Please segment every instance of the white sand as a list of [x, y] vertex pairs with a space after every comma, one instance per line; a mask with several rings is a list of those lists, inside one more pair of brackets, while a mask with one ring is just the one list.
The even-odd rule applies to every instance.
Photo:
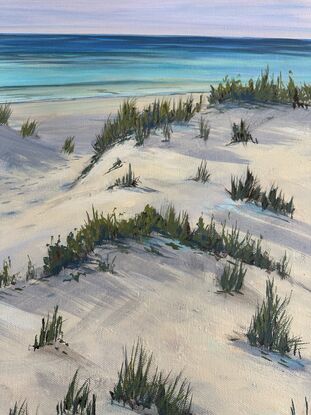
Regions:
[[[70, 184], [86, 164], [91, 152], [91, 143], [109, 113], [115, 111], [119, 102], [115, 100], [93, 101], [68, 103], [26, 104], [15, 106], [11, 125], [17, 128], [23, 119], [31, 115], [40, 121], [40, 140], [20, 138], [4, 127], [0, 131], [0, 140], [14, 139], [14, 146], [5, 144], [11, 160], [15, 160], [17, 154], [27, 154], [33, 147], [37, 154], [32, 164], [1, 163], [0, 200], [1, 232], [0, 260], [10, 254], [15, 270], [24, 273], [28, 254], [39, 267], [51, 235], [64, 235], [84, 222], [86, 210], [90, 212], [92, 205], [108, 214], [114, 207], [127, 214], [138, 213], [148, 202], [159, 208], [170, 201], [179, 209], [189, 211], [193, 226], [201, 213], [208, 219], [213, 214], [218, 222], [227, 220], [228, 226], [237, 222], [242, 231], [262, 235], [273, 256], [279, 258], [285, 250], [289, 253], [292, 264], [292, 278], [284, 282], [274, 276], [281, 295], [292, 294], [290, 311], [293, 316], [293, 332], [310, 343], [310, 239], [311, 219], [310, 196], [311, 178], [309, 141], [311, 125], [310, 112], [282, 107], [225, 108], [204, 110], [203, 114], [211, 123], [211, 133], [207, 144], [197, 137], [199, 115], [192, 120], [189, 127], [175, 127], [171, 143], [162, 143], [160, 133], [151, 137], [143, 147], [134, 147], [133, 141], [117, 146], [105, 154], [88, 176], [71, 189]], [[28, 398], [33, 410], [40, 403], [40, 415], [52, 415], [57, 400], [64, 395], [67, 383], [77, 367], [81, 367], [81, 375], [92, 376], [103, 413], [115, 413], [115, 409], [110, 407], [108, 393], [114, 382], [121, 361], [123, 344], [130, 346], [139, 335], [153, 352], [160, 367], [177, 373], [181, 368], [193, 384], [195, 414], [256, 415], [288, 414], [291, 397], [302, 407], [304, 396], [311, 396], [310, 345], [303, 350], [303, 369], [296, 365], [289, 369], [261, 358], [257, 350], [248, 347], [243, 336], [258, 302], [263, 298], [267, 273], [254, 267], [248, 267], [244, 296], [225, 297], [216, 294], [215, 276], [221, 272], [223, 261], [217, 262], [214, 257], [187, 249], [176, 251], [162, 243], [163, 258], [145, 252], [144, 247], [130, 242], [128, 253], [117, 252], [116, 275], [94, 273], [94, 265], [86, 265], [87, 275], [78, 282], [63, 282], [63, 276], [28, 284], [21, 293], [10, 288], [3, 291], [0, 304], [0, 414], [7, 414], [9, 406], [16, 399]], [[224, 191], [230, 184], [230, 174], [244, 174], [248, 163], [258, 176], [263, 187], [277, 183], [287, 197], [294, 196], [296, 211], [293, 220], [267, 212], [246, 204], [233, 202]], [[27, 350], [40, 326], [40, 318], [58, 304], [65, 318], [65, 336], [70, 345], [67, 355], [50, 350], [34, 352]], [[260, 144], [225, 146], [230, 140], [231, 122], [246, 118]], [[132, 190], [106, 190], [128, 167], [129, 161], [142, 182], [140, 188]], [[196, 171], [201, 159], [206, 159], [211, 173], [211, 183], [205, 185], [188, 180]], [[67, 135], [76, 135], [78, 144], [75, 156], [67, 158], [59, 156], [59, 148]], [[105, 175], [118, 156], [125, 164], [124, 168]], [[240, 341], [233, 343], [227, 338], [239, 332]]]

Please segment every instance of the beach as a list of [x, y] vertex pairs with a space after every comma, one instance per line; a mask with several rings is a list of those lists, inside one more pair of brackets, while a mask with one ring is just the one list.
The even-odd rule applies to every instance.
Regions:
[[[133, 138], [106, 151], [86, 177], [76, 180], [93, 155], [92, 144], [109, 116], [114, 116], [121, 102], [119, 97], [97, 99], [20, 103], [14, 105], [9, 127], [0, 126], [0, 139], [7, 152], [1, 151], [0, 170], [1, 259], [10, 256], [13, 270], [21, 275], [17, 284], [1, 292], [0, 313], [0, 368], [0, 413], [6, 415], [10, 403], [27, 397], [32, 414], [39, 403], [39, 415], [50, 415], [61, 398], [75, 369], [80, 368], [80, 376], [89, 377], [98, 396], [99, 413], [126, 413], [125, 409], [110, 405], [109, 392], [113, 387], [122, 359], [122, 346], [131, 346], [139, 336], [153, 353], [159, 368], [178, 374], [181, 369], [193, 386], [193, 414], [250, 415], [288, 414], [291, 398], [301, 406], [311, 387], [310, 366], [311, 353], [308, 345], [301, 350], [302, 358], [287, 359], [285, 368], [276, 354], [268, 360], [247, 343], [245, 335], [257, 306], [264, 296], [266, 277], [273, 277], [281, 297], [291, 296], [289, 311], [293, 318], [292, 331], [307, 343], [311, 342], [309, 324], [311, 207], [310, 202], [311, 178], [309, 137], [311, 129], [310, 111], [279, 104], [237, 104], [209, 105], [205, 94], [202, 109], [185, 125], [174, 125], [170, 141], [164, 141], [161, 131], [154, 131], [142, 146], [136, 146]], [[178, 211], [188, 211], [190, 224], [194, 228], [201, 214], [207, 223], [213, 216], [218, 226], [225, 222], [229, 228], [237, 224], [242, 235], [249, 232], [257, 238], [263, 238], [263, 246], [275, 258], [280, 258], [286, 250], [291, 262], [291, 276], [283, 280], [276, 274], [248, 265], [243, 295], [217, 295], [217, 279], [227, 259], [181, 245], [176, 249], [160, 236], [144, 243], [125, 240], [123, 248], [108, 244], [98, 248], [96, 254], [116, 256], [116, 274], [102, 273], [96, 268], [95, 254], [77, 270], [87, 273], [78, 282], [66, 280], [71, 270], [63, 270], [59, 275], [27, 282], [23, 281], [28, 254], [40, 273], [51, 236], [65, 238], [68, 233], [83, 224], [93, 207], [106, 215], [114, 211], [127, 218], [141, 211], [148, 203], [160, 210], [172, 203]], [[248, 165], [258, 177], [264, 189], [276, 183], [288, 198], [293, 196], [296, 208], [293, 219], [261, 208], [250, 203], [232, 201], [228, 193], [231, 177], [245, 174]], [[65, 337], [70, 346], [63, 353], [50, 346], [34, 352], [30, 346], [43, 316], [57, 304], [65, 318]], [[259, 144], [229, 145], [233, 123], [245, 119]], [[130, 164], [140, 182], [137, 188], [107, 190]], [[28, 117], [39, 121], [38, 137], [21, 138], [17, 131]], [[211, 176], [206, 184], [191, 180], [202, 160], [206, 160]], [[61, 154], [60, 150], [66, 136], [75, 136], [76, 148], [72, 155]], [[200, 117], [207, 119], [211, 129], [207, 142], [198, 137]], [[141, 108], [153, 100], [154, 95], [137, 98], [137, 105]], [[122, 160], [123, 168], [107, 173], [117, 158]], [[153, 242], [162, 255], [154, 255], [149, 249]]]

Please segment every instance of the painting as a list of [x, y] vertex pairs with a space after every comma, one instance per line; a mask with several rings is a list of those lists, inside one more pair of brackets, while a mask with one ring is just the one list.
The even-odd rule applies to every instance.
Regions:
[[0, 415], [250, 415], [308, 415], [311, 402], [311, 180], [310, 157], [311, 117], [311, 0], [160, 0], [156, 3], [145, 0], [111, 2], [106, 0], [0, 0]]

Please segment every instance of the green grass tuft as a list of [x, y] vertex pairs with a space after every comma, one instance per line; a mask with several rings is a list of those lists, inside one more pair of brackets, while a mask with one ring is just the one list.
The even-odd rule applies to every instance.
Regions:
[[193, 178], [194, 181], [204, 183], [204, 184], [208, 182], [209, 182], [211, 174], [210, 173], [207, 168], [207, 162], [206, 160], [202, 160], [200, 165], [198, 167], [196, 175]]
[[253, 137], [250, 131], [250, 127], [247, 124], [245, 120], [241, 119], [239, 124], [233, 123], [232, 128], [231, 140], [229, 144], [229, 145], [239, 143], [243, 143], [245, 146], [249, 141], [253, 143], [258, 144], [257, 138], [253, 138]]
[[295, 337], [290, 334], [292, 319], [288, 315], [286, 310], [290, 300], [290, 298], [281, 299], [277, 293], [273, 280], [267, 280], [266, 285], [266, 296], [261, 306], [258, 306], [255, 314], [252, 319], [247, 335], [248, 340], [251, 345], [265, 348], [267, 350], [273, 352], [278, 352], [282, 354], [286, 354], [293, 351], [295, 355], [299, 347], [303, 344], [300, 337]]
[[9, 410], [9, 415], [28, 415], [28, 409], [26, 400], [19, 405], [17, 402], [13, 405], [15, 406]]
[[223, 81], [216, 86], [211, 86], [211, 91], [209, 97], [209, 102], [212, 104], [236, 101], [283, 103], [288, 103], [293, 105], [293, 108], [303, 106], [307, 108], [311, 101], [311, 85], [305, 83], [301, 85], [296, 85], [291, 72], [289, 72], [288, 81], [286, 85], [284, 82], [281, 74], [276, 78], [270, 74], [269, 68], [267, 67], [256, 80], [250, 79], [244, 83], [239, 79], [225, 77]]
[[182, 379], [182, 373], [173, 378], [170, 374], [165, 375], [157, 367], [153, 369], [153, 355], [147, 352], [139, 339], [134, 345], [129, 357], [126, 348], [124, 351], [124, 360], [118, 374], [118, 380], [111, 395], [112, 401], [122, 402], [123, 405], [128, 404], [132, 409], [136, 406], [142, 405], [145, 408], [150, 408], [153, 403], [157, 407], [159, 414], [168, 415], [190, 415], [192, 402], [191, 387], [189, 383], [186, 379]]
[[244, 283], [244, 278], [247, 271], [244, 267], [242, 262], [236, 261], [236, 264], [231, 265], [227, 263], [224, 268], [223, 272], [218, 280], [218, 282], [222, 290], [217, 292], [229, 293], [234, 292], [240, 293]]
[[138, 187], [140, 181], [138, 176], [137, 178], [132, 170], [131, 164], [129, 164], [129, 168], [127, 173], [120, 178], [117, 178], [114, 184], [108, 187], [108, 190], [110, 190], [114, 188], [114, 187], [129, 188], [134, 187]]
[[38, 122], [35, 120], [31, 121], [29, 118], [27, 121], [22, 124], [20, 132], [23, 138], [36, 135], [38, 126]]
[[90, 381], [86, 380], [79, 388], [78, 383], [78, 369], [74, 375], [72, 380], [69, 385], [67, 393], [63, 400], [64, 401], [59, 402], [56, 407], [57, 415], [96, 415], [96, 398], [95, 393], [91, 395], [90, 386]]
[[110, 262], [109, 255], [108, 253], [106, 256], [106, 260], [98, 260], [97, 265], [98, 263], [98, 270], [102, 272], [108, 272], [112, 274], [114, 274], [114, 272], [116, 256], [115, 255], [111, 261]]
[[210, 132], [210, 127], [208, 121], [205, 120], [204, 117], [201, 116], [199, 123], [199, 138], [202, 138], [205, 142], [208, 140]]
[[67, 154], [69, 155], [73, 153], [75, 148], [75, 141], [74, 143], [75, 138], [74, 136], [70, 136], [66, 138], [61, 150], [62, 153]]
[[3, 104], [1, 105], [0, 106], [0, 125], [8, 125], [8, 122], [12, 114], [12, 110], [10, 105], [8, 104]]
[[12, 266], [11, 259], [9, 256], [8, 258], [3, 260], [2, 272], [0, 269], [0, 288], [9, 286], [10, 285], [14, 285], [16, 282], [16, 274], [12, 274], [11, 269]]
[[46, 319], [43, 316], [42, 321], [41, 328], [39, 338], [37, 334], [35, 337], [34, 343], [32, 347], [36, 350], [45, 346], [46, 345], [50, 345], [58, 341], [62, 341], [63, 335], [62, 329], [63, 321], [63, 317], [58, 315], [58, 306], [55, 306], [51, 321], [49, 313]]

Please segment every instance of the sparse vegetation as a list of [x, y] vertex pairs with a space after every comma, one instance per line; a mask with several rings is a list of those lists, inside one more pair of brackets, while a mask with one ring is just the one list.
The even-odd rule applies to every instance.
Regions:
[[43, 316], [39, 338], [36, 334], [33, 346], [34, 350], [44, 347], [46, 345], [50, 345], [58, 341], [62, 341], [63, 335], [62, 328], [63, 320], [62, 316], [58, 315], [58, 306], [55, 306], [51, 321], [49, 313], [46, 319]]
[[292, 336], [290, 332], [291, 328], [292, 318], [288, 316], [286, 309], [289, 303], [290, 298], [281, 299], [277, 293], [273, 280], [267, 280], [266, 285], [266, 296], [261, 306], [258, 306], [255, 314], [252, 319], [247, 335], [248, 340], [251, 345], [254, 346], [262, 347], [268, 351], [274, 352], [278, 352], [282, 354], [286, 354], [293, 351], [296, 354], [297, 349], [303, 344], [301, 338]]
[[26, 281], [37, 278], [36, 277], [36, 271], [34, 265], [31, 260], [30, 256], [28, 254], [28, 259], [26, 275]]
[[79, 388], [78, 383], [78, 369], [74, 375], [72, 380], [69, 385], [67, 393], [63, 400], [64, 401], [59, 402], [56, 407], [57, 415], [96, 415], [96, 398], [95, 394], [91, 394], [90, 385], [90, 380], [86, 380]]
[[47, 256], [43, 258], [45, 275], [56, 275], [65, 267], [78, 265], [87, 260], [89, 254], [94, 251], [95, 247], [106, 241], [116, 241], [125, 238], [133, 238], [138, 239], [150, 236], [154, 232], [176, 240], [185, 245], [221, 255], [228, 255], [247, 264], [253, 265], [270, 271], [277, 270], [279, 262], [273, 261], [268, 252], [263, 250], [261, 246], [261, 239], [256, 240], [250, 233], [240, 236], [240, 230], [235, 226], [228, 230], [223, 223], [221, 231], [217, 231], [215, 222], [212, 216], [210, 223], [206, 225], [201, 216], [198, 221], [197, 226], [192, 230], [190, 226], [188, 214], [184, 212], [177, 214], [173, 206], [169, 206], [161, 214], [148, 204], [142, 212], [129, 219], [118, 218], [115, 211], [107, 216], [100, 214], [93, 207], [92, 216], [87, 213], [87, 219], [84, 225], [78, 230], [69, 233], [66, 239], [66, 244], [62, 244], [59, 236], [56, 242], [51, 239], [51, 243], [47, 245], [48, 251]]
[[[291, 400], [291, 415], [300, 415], [296, 412], [296, 408], [293, 400]], [[304, 415], [308, 415], [309, 415], [309, 403], [306, 397], [305, 398], [305, 406], [304, 404], [305, 408]], [[302, 415], [304, 414], [301, 413], [301, 415]]]
[[141, 405], [145, 408], [150, 408], [153, 403], [156, 407], [159, 414], [168, 415], [190, 415], [192, 402], [191, 387], [189, 383], [186, 379], [182, 379], [182, 373], [173, 378], [170, 373], [166, 375], [157, 368], [153, 368], [153, 358], [152, 354], [148, 353], [139, 340], [133, 347], [129, 357], [125, 348], [124, 353], [124, 360], [118, 374], [118, 380], [111, 394], [112, 401], [122, 402], [124, 406], [127, 404], [133, 409]]
[[140, 112], [134, 99], [124, 101], [120, 107], [117, 114], [114, 119], [110, 117], [106, 122], [100, 134], [97, 135], [96, 140], [93, 146], [94, 154], [89, 164], [82, 172], [80, 177], [84, 177], [98, 161], [104, 152], [116, 144], [135, 137], [137, 145], [142, 145], [145, 139], [150, 136], [151, 131], [162, 128], [167, 124], [178, 123], [188, 123], [195, 114], [200, 109], [200, 105], [196, 107], [193, 102], [193, 98], [190, 97], [185, 100], [181, 99], [172, 102], [168, 99], [156, 100], [147, 106]]
[[105, 173], [107, 174], [113, 171], [122, 167], [123, 165], [123, 164], [120, 158], [116, 158], [118, 159], [113, 163], [112, 167]]
[[69, 155], [73, 153], [75, 148], [75, 138], [74, 136], [70, 136], [66, 138], [61, 150], [62, 153], [67, 154]]
[[291, 271], [289, 263], [289, 258], [287, 257], [287, 253], [285, 252], [283, 257], [281, 259], [277, 264], [276, 266], [278, 273], [281, 277], [283, 279], [284, 279], [290, 276]]
[[115, 263], [116, 257], [115, 255], [111, 261], [110, 262], [109, 255], [108, 253], [106, 256], [106, 260], [98, 260], [98, 270], [102, 271], [103, 272], [108, 272], [112, 274], [114, 273]]
[[117, 178], [114, 184], [108, 187], [108, 190], [110, 190], [114, 188], [115, 187], [120, 187], [124, 188], [137, 187], [140, 181], [138, 176], [137, 178], [132, 170], [131, 164], [129, 164], [129, 168], [127, 173], [120, 178]]
[[162, 127], [162, 132], [164, 139], [161, 141], [165, 142], [169, 142], [170, 141], [172, 132], [173, 132], [171, 124], [169, 122], [165, 122], [163, 126]]
[[201, 117], [199, 123], [199, 137], [203, 139], [206, 142], [208, 140], [210, 132], [210, 127], [208, 121], [203, 118], [205, 117]]
[[2, 272], [1, 270], [0, 273], [0, 288], [9, 286], [10, 285], [14, 285], [16, 282], [16, 274], [12, 274], [11, 269], [12, 266], [11, 259], [9, 256], [8, 258], [3, 260]]
[[251, 102], [256, 101], [260, 102], [283, 103], [288, 103], [292, 104], [294, 108], [302, 103], [307, 107], [311, 100], [311, 85], [305, 83], [301, 85], [296, 85], [291, 72], [289, 72], [288, 82], [285, 84], [282, 78], [282, 73], [276, 78], [270, 74], [268, 66], [265, 70], [263, 70], [257, 80], [250, 79], [244, 83], [239, 79], [231, 78], [231, 79], [227, 76], [215, 87], [211, 85], [211, 91], [209, 97], [209, 101], [211, 104], [222, 103], [230, 101], [246, 101]]
[[241, 119], [239, 124], [233, 123], [232, 128], [231, 140], [229, 144], [228, 145], [239, 143], [247, 144], [250, 140], [253, 143], [258, 144], [257, 138], [253, 138], [253, 137], [250, 131], [250, 127], [247, 124], [245, 120]]
[[19, 405], [17, 402], [13, 405], [15, 406], [9, 410], [9, 415], [28, 415], [28, 410], [27, 403], [28, 402], [24, 401]]
[[262, 207], [263, 210], [268, 209], [277, 213], [280, 213], [284, 215], [290, 215], [292, 219], [295, 210], [293, 200], [293, 196], [287, 203], [281, 191], [278, 191], [278, 187], [272, 186], [268, 192], [263, 192], [257, 179], [247, 166], [246, 176], [244, 180], [235, 177], [231, 177], [231, 190], [226, 189], [233, 200], [240, 200], [254, 203]]
[[232, 291], [240, 293], [244, 283], [244, 278], [246, 274], [246, 270], [242, 262], [237, 261], [233, 264], [227, 263], [224, 268], [223, 272], [218, 280], [221, 289], [220, 293], [232, 293]]
[[12, 114], [12, 110], [10, 105], [8, 104], [3, 104], [1, 105], [0, 106], [0, 125], [8, 125], [8, 122]]
[[20, 132], [23, 138], [36, 135], [38, 126], [38, 122], [35, 120], [31, 121], [29, 118], [27, 121], [22, 124]]
[[210, 177], [211, 175], [207, 168], [207, 162], [206, 160], [202, 160], [200, 165], [198, 167], [197, 172], [193, 179], [194, 181], [199, 182], [205, 183], [209, 182]]

